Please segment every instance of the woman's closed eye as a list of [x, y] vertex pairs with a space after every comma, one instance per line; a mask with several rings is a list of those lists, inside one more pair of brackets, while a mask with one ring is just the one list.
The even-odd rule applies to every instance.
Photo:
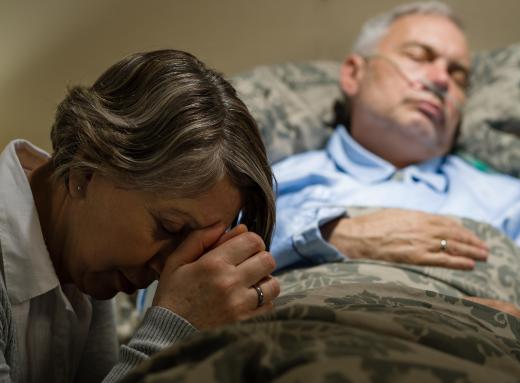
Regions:
[[173, 239], [171, 238], [177, 239], [182, 236], [186, 234], [187, 230], [187, 226], [183, 223], [172, 222], [167, 220], [163, 220], [158, 218], [155, 221], [155, 226], [154, 230], [155, 234], [155, 237], [162, 240], [167, 239]]
[[163, 233], [174, 236], [177, 236], [181, 234], [187, 230], [186, 226], [185, 225], [173, 224], [165, 222], [161, 222], [159, 226]]

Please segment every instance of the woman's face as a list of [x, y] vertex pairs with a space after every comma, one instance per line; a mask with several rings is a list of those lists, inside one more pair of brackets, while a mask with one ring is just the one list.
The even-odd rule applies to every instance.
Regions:
[[81, 189], [81, 195], [71, 199], [68, 217], [68, 225], [61, 263], [61, 267], [69, 279], [82, 291], [98, 299], [106, 299], [112, 297], [119, 291], [130, 293], [151, 283], [161, 272], [165, 259], [192, 230], [211, 226], [221, 222], [227, 227], [232, 224], [242, 205], [240, 191], [225, 177], [206, 192], [192, 198], [169, 198], [154, 194], [119, 188], [107, 179], [98, 175], [94, 174]]

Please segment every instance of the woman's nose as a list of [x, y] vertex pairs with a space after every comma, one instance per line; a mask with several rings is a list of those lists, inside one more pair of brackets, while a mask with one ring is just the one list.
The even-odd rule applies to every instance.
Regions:
[[158, 279], [164, 267], [166, 260], [167, 256], [164, 252], [160, 252], [153, 256], [154, 257], [148, 261], [148, 267], [154, 271], [156, 275], [156, 279]]
[[148, 267], [153, 270], [156, 274], [157, 279], [158, 279], [163, 269], [167, 259], [169, 255], [173, 253], [180, 244], [185, 236], [183, 235], [179, 235], [164, 242], [160, 248], [157, 252], [147, 263]]

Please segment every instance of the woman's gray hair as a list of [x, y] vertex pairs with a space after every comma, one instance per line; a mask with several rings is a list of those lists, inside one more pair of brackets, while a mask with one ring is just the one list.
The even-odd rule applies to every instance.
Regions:
[[53, 151], [54, 178], [68, 182], [68, 173], [74, 168], [87, 173], [97, 172], [107, 177], [120, 186], [178, 197], [194, 197], [206, 191], [226, 175], [240, 191], [244, 202], [239, 220], [262, 237], [269, 246], [275, 219], [274, 197], [272, 190], [273, 177], [266, 155], [264, 146], [255, 121], [230, 84], [218, 73], [208, 68], [191, 54], [174, 50], [161, 50], [128, 56], [111, 67], [90, 87], [74, 86], [58, 107], [51, 135]]
[[408, 15], [419, 14], [443, 16], [450, 20], [462, 30], [464, 29], [462, 22], [449, 6], [438, 1], [429, 1], [425, 2], [417, 2], [400, 5], [383, 14], [377, 16], [365, 22], [362, 27], [360, 32], [353, 45], [352, 52], [365, 56], [371, 55], [376, 53], [378, 43], [385, 36], [393, 22], [399, 18]]

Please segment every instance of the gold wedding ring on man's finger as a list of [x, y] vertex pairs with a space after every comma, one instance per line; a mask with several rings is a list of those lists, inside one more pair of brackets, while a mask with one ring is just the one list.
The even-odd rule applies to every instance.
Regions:
[[441, 241], [440, 239], [440, 251], [442, 252], [446, 252], [448, 247], [448, 243], [446, 239], [442, 239]]

